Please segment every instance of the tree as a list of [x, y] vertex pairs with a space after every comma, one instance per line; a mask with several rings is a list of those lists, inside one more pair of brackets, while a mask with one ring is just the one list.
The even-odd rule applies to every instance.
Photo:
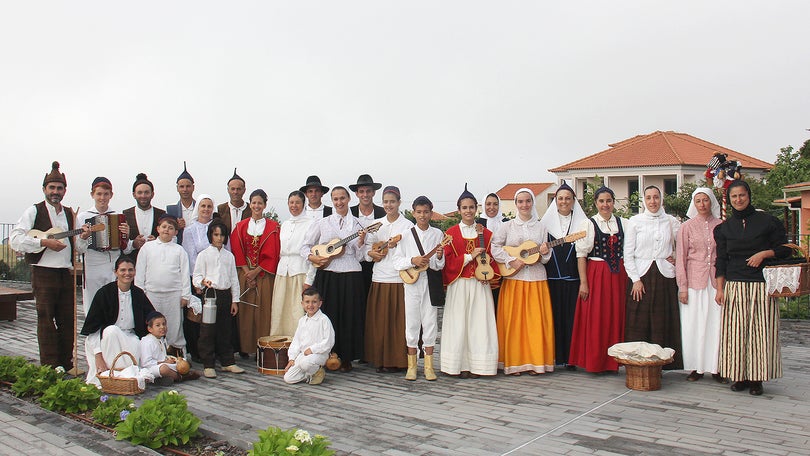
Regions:
[[783, 215], [782, 208], [772, 205], [774, 200], [783, 198], [782, 188], [788, 185], [803, 182], [810, 181], [810, 139], [796, 152], [791, 145], [781, 148], [774, 166], [763, 180], [753, 180], [747, 181], [752, 191], [752, 203], [756, 208], [761, 209], [781, 219]]
[[687, 211], [691, 202], [693, 191], [700, 185], [697, 183], [685, 182], [676, 194], [668, 195], [664, 195], [664, 207], [667, 213], [681, 220], [685, 220]]

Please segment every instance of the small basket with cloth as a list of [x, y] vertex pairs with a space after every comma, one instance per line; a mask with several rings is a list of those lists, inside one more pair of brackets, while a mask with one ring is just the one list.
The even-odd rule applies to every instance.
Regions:
[[[146, 390], [139, 385], [139, 378], [126, 376], [128, 377], [121, 376], [122, 371], [130, 368], [117, 368], [115, 367], [119, 359], [126, 354], [131, 360], [133, 365], [137, 371], [138, 366], [137, 362], [131, 353], [124, 351], [115, 357], [110, 367], [109, 371], [97, 375], [103, 391], [108, 394], [127, 395], [134, 395], [143, 393]], [[120, 375], [116, 376], [116, 372]]]
[[789, 243], [783, 245], [793, 249], [803, 256], [785, 259], [773, 260], [763, 268], [763, 273], [766, 283], [768, 293], [770, 297], [796, 297], [810, 294], [810, 255], [805, 247]]
[[625, 367], [627, 388], [639, 391], [654, 391], [661, 389], [662, 366], [672, 362], [675, 350], [671, 348], [663, 348], [659, 345], [645, 342], [626, 342], [613, 345], [608, 350], [608, 355], [613, 357], [617, 362]]

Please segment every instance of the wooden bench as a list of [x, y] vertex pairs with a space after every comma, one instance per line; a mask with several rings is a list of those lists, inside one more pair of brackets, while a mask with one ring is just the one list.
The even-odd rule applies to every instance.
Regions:
[[0, 320], [14, 321], [17, 317], [17, 301], [33, 299], [33, 293], [30, 291], [14, 289], [0, 286]]

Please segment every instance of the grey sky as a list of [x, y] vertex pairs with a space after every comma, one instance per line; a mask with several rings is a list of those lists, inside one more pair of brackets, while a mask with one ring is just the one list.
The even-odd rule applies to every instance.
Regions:
[[26, 205], [41, 200], [41, 179], [56, 159], [68, 177], [67, 205], [90, 207], [89, 186], [95, 175], [109, 176], [115, 188], [114, 208], [133, 206], [130, 189], [137, 172], [145, 171], [156, 186], [155, 206], [177, 201], [174, 183], [186, 159], [199, 193], [212, 193], [219, 203], [226, 199], [225, 184], [235, 165], [251, 190], [262, 186], [271, 197], [270, 204], [286, 217], [286, 195], [315, 173], [329, 186], [352, 184], [360, 173], [369, 173], [378, 181], [399, 186], [407, 203], [420, 193], [431, 197], [442, 211], [452, 210], [465, 181], [479, 198], [509, 182], [551, 182], [555, 177], [545, 170], [606, 148], [608, 143], [657, 130], [678, 130], [772, 162], [782, 145], [798, 146], [810, 136], [810, 62], [806, 21], [810, 14], [810, 2], [681, 1], [675, 2], [414, 1], [230, 2], [25, 2], [0, 0], [0, 149], [5, 163], [0, 221], [15, 222]]

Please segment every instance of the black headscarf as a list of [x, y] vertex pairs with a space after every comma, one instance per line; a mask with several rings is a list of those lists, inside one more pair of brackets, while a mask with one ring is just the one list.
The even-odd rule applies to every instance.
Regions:
[[[751, 203], [751, 191], [749, 185], [744, 181], [738, 179], [732, 182], [726, 190], [726, 195], [727, 205], [732, 208], [732, 216], [739, 219], [745, 219], [756, 211], [756, 208]], [[747, 207], [740, 211], [734, 208], [731, 202], [731, 190], [736, 187], [743, 187], [747, 192], [749, 199], [749, 203]]]

